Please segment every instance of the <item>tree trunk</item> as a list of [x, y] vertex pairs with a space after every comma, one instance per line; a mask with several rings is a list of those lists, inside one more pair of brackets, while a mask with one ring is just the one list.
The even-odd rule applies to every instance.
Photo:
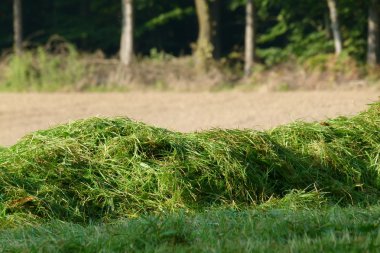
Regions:
[[340, 54], [342, 50], [342, 40], [341, 35], [339, 29], [338, 13], [337, 10], [336, 0], [327, 0], [327, 2], [329, 10], [331, 22], [331, 27], [333, 35], [334, 40], [335, 50], [336, 55], [340, 55]]
[[195, 51], [195, 58], [196, 64], [198, 69], [202, 70], [206, 70], [208, 61], [212, 58], [213, 54], [212, 35], [212, 26], [211, 21], [210, 8], [208, 0], [195, 0], [196, 9], [198, 21], [199, 30], [197, 43]]
[[122, 10], [123, 14], [122, 29], [121, 41], [120, 50], [120, 59], [123, 65], [130, 66], [133, 60], [133, 5], [133, 0], [122, 0]]
[[244, 72], [246, 77], [247, 77], [251, 74], [252, 68], [254, 64], [255, 50], [255, 10], [253, 0], [247, 0], [246, 7], [246, 14], [245, 35], [245, 61]]
[[14, 50], [16, 53], [17, 54], [21, 54], [22, 50], [22, 4], [21, 0], [13, 0], [13, 16], [14, 36]]
[[371, 0], [370, 3], [369, 7], [368, 26], [367, 51], [367, 64], [373, 66], [379, 63], [378, 55], [379, 47], [379, 13], [377, 0]]

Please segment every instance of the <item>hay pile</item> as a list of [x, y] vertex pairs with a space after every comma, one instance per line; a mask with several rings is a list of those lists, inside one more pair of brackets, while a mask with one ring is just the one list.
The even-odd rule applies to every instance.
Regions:
[[380, 102], [371, 106], [369, 110], [351, 118], [340, 117], [319, 123], [298, 122], [263, 132], [251, 130], [216, 130], [186, 134], [149, 126], [124, 118], [107, 119], [97, 118], [78, 121], [28, 135], [15, 145], [0, 152], [0, 217], [7, 219], [57, 219], [79, 222], [116, 218], [156, 211], [171, 211], [179, 209], [196, 210], [218, 206], [229, 206], [242, 207], [262, 204], [273, 198], [280, 199], [293, 190], [310, 190], [324, 193], [326, 201], [343, 205], [352, 204], [371, 204], [377, 202], [380, 196]]

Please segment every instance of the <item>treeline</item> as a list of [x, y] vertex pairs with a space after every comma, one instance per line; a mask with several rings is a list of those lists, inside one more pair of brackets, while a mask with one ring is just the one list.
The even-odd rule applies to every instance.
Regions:
[[379, 64], [379, 4], [379, 0], [240, 0], [107, 0], [35, 0], [31, 1], [13, 0], [5, 0], [0, 3], [0, 16], [3, 32], [0, 46], [2, 50], [13, 47], [16, 52], [43, 44], [53, 35], [58, 34], [77, 46], [80, 50], [93, 51], [100, 49], [108, 55], [119, 55], [122, 62], [127, 65], [133, 61], [135, 55], [147, 55], [154, 50], [176, 55], [184, 55], [193, 54], [200, 68], [207, 68], [209, 60], [224, 58], [245, 61], [245, 74], [249, 74], [255, 61], [269, 65], [284, 61], [290, 57], [307, 58], [323, 53], [347, 54], [359, 61], [374, 65]]

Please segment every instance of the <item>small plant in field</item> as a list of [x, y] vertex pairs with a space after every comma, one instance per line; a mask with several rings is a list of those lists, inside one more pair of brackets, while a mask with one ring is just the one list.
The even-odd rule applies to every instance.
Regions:
[[173, 56], [169, 54], [164, 52], [165, 51], [160, 51], [156, 48], [152, 48], [151, 50], [150, 48], [150, 53], [149, 57], [151, 60], [158, 61], [166, 61], [171, 59], [174, 58]]
[[31, 52], [26, 52], [20, 55], [13, 55], [9, 57], [7, 66], [5, 68], [5, 77], [2, 84], [0, 84], [0, 90], [25, 91], [51, 91], [63, 89], [67, 86], [67, 89], [76, 89], [75, 85], [77, 85], [83, 77], [85, 70], [84, 64], [80, 61], [78, 53], [74, 47], [68, 43], [64, 45], [65, 50], [58, 54], [49, 53], [45, 48], [41, 47]]

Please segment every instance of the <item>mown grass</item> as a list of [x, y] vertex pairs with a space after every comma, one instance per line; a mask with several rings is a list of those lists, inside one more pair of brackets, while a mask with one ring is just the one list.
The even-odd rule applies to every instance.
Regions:
[[229, 210], [206, 212], [195, 214], [186, 214], [182, 213], [154, 216], [146, 216], [136, 219], [120, 220], [116, 223], [84, 226], [72, 223], [56, 222], [39, 226], [19, 228], [0, 232], [0, 252], [7, 252], [380, 252], [380, 206], [364, 209], [335, 207], [330, 209], [308, 210], [296, 210], [276, 209], [241, 211]]
[[248, 130], [214, 130], [188, 134], [179, 133], [153, 127], [124, 118], [109, 119], [95, 118], [78, 121], [30, 134], [10, 148], [0, 148], [0, 252], [255, 252], [380, 252], [380, 103], [375, 103], [366, 111], [350, 118], [344, 117], [313, 123], [297, 122], [263, 132]]
[[[263, 132], [251, 130], [227, 130], [217, 129], [198, 133], [184, 134], [153, 127], [124, 118], [108, 119], [95, 118], [78, 121], [28, 135], [15, 145], [0, 152], [0, 224], [5, 227], [15, 224], [55, 219], [76, 222], [104, 221], [150, 213], [175, 212], [179, 209], [190, 211], [200, 211], [218, 207], [226, 207], [238, 209], [260, 206], [288, 200], [297, 192], [313, 197], [306, 205], [322, 206], [331, 204], [364, 206], [378, 203], [380, 192], [380, 103], [375, 103], [369, 110], [351, 118], [341, 117], [323, 122], [310, 123], [298, 122]], [[294, 205], [303, 198], [297, 198]]]

